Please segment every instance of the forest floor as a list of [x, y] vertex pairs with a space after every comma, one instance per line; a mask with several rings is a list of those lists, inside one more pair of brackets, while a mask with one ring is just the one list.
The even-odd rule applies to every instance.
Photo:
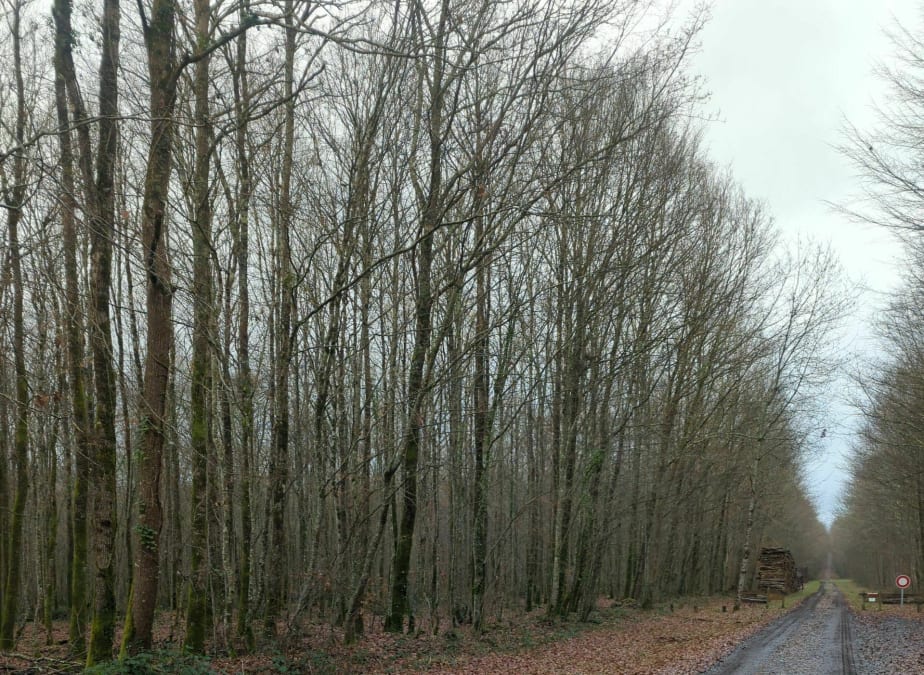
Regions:
[[[814, 588], [809, 586], [804, 593], [769, 605], [748, 605], [733, 613], [731, 598], [689, 598], [666, 603], [648, 611], [603, 600], [590, 622], [549, 620], [542, 611], [495, 620], [480, 637], [463, 627], [403, 636], [384, 634], [378, 625], [356, 645], [344, 646], [341, 634], [326, 626], [298, 631], [298, 637], [283, 649], [267, 649], [250, 656], [185, 657], [174, 651], [179, 623], [162, 616], [159, 625], [158, 653], [143, 662], [151, 669], [139, 668], [136, 672], [240, 673], [616, 673], [699, 673], [733, 649], [736, 645], [795, 606]], [[0, 672], [58, 673], [79, 671], [79, 665], [67, 657], [66, 622], [56, 623], [51, 647], [46, 645], [44, 632], [27, 623], [19, 642], [19, 658], [0, 655]]]
[[[746, 605], [738, 612], [732, 612], [731, 598], [688, 599], [651, 610], [625, 610], [612, 615], [602, 611], [600, 623], [592, 627], [583, 626], [575, 635], [545, 635], [547, 641], [540, 645], [494, 650], [486, 654], [465, 653], [452, 660], [433, 658], [432, 663], [420, 663], [421, 671], [433, 673], [506, 673], [541, 674], [570, 673], [586, 675], [601, 673], [622, 673], [638, 675], [660, 673], [701, 673], [717, 660], [734, 649], [736, 645], [791, 609], [802, 599], [805, 595], [787, 600], [785, 609], [779, 601], [771, 605]], [[399, 670], [394, 672], [413, 672], [417, 664], [410, 664], [407, 671]]]

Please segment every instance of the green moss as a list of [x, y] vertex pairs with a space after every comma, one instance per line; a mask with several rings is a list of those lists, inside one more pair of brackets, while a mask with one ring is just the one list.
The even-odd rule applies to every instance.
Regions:
[[190, 425], [190, 432], [191, 442], [194, 447], [204, 447], [208, 440], [208, 425], [207, 420], [202, 410], [193, 412], [192, 419]]
[[153, 553], [157, 551], [157, 534], [154, 529], [142, 524], [138, 524], [135, 529], [138, 534], [142, 548], [147, 551]]
[[125, 621], [120, 649], [119, 659], [124, 660], [129, 654], [129, 647], [131, 643], [135, 638], [135, 634], [133, 622], [133, 608], [134, 582], [130, 587], [128, 600], [127, 604]]
[[86, 649], [85, 636], [87, 600], [86, 583], [87, 553], [86, 508], [86, 490], [83, 482], [79, 476], [75, 480], [73, 490], [73, 497], [75, 506], [73, 542], [73, 549], [70, 572], [71, 576], [69, 638], [71, 653], [75, 655], [82, 655]]
[[[90, 636], [88, 648], [86, 665], [88, 668], [111, 659], [113, 646], [115, 618], [114, 598], [110, 597], [98, 604], [93, 616], [90, 628]], [[111, 589], [111, 584], [108, 584], [107, 588]]]
[[203, 650], [207, 625], [207, 616], [205, 596], [190, 585], [187, 601], [187, 624], [186, 635], [183, 647], [192, 652], [199, 652]]
[[13, 649], [16, 641], [15, 630], [15, 621], [19, 606], [22, 527], [27, 489], [27, 484], [24, 488], [21, 481], [23, 477], [19, 476], [19, 482], [14, 500], [13, 515], [11, 529], [9, 552], [10, 556], [2, 601], [2, 610], [0, 618], [0, 651], [9, 651]]
[[[138, 428], [139, 435], [143, 435], [148, 432], [153, 430], [153, 426], [150, 417], [144, 414], [139, 421]], [[139, 449], [138, 453], [140, 458], [142, 453]]]

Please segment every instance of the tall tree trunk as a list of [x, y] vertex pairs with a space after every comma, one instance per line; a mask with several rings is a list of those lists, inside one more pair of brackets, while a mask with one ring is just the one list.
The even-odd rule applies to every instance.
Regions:
[[374, 562], [387, 525], [389, 506], [393, 501], [392, 496], [392, 481], [398, 467], [397, 464], [386, 468], [384, 476], [383, 496], [378, 527], [374, 539], [366, 550], [359, 577], [349, 603], [345, 621], [344, 640], [347, 644], [354, 642], [356, 638], [362, 635], [363, 629], [361, 614], [366, 591]]
[[729, 487], [725, 486], [722, 490], [722, 497], [719, 515], [714, 531], [709, 567], [710, 571], [708, 576], [707, 593], [713, 593], [725, 590], [727, 567], [727, 537], [728, 529], [727, 520], [729, 500]]
[[[233, 77], [235, 92], [237, 128], [235, 139], [236, 164], [239, 185], [236, 213], [237, 218], [232, 223], [238, 291], [237, 352], [238, 360], [238, 389], [241, 432], [240, 461], [241, 531], [237, 597], [237, 632], [250, 650], [254, 645], [254, 635], [250, 621], [251, 509], [251, 453], [254, 423], [253, 386], [250, 363], [249, 327], [250, 313], [249, 274], [249, 220], [251, 195], [253, 191], [248, 148], [248, 122], [250, 114], [250, 94], [247, 76], [247, 32], [242, 32], [236, 43], [236, 66]], [[245, 17], [246, 3], [241, 10], [241, 19]]]
[[[198, 652], [203, 649], [207, 627], [208, 587], [208, 468], [214, 453], [212, 438], [212, 359], [209, 334], [213, 325], [213, 303], [211, 222], [212, 218], [209, 190], [210, 148], [211, 125], [209, 119], [209, 56], [205, 55], [196, 64], [193, 82], [195, 133], [195, 164], [193, 180], [194, 217], [191, 224], [193, 248], [193, 345], [190, 413], [190, 432], [193, 470], [192, 489], [191, 577], [187, 597], [185, 648]], [[210, 10], [209, 0], [194, 0], [197, 44], [201, 47], [208, 43]]]
[[94, 559], [95, 586], [93, 616], [89, 639], [87, 661], [88, 666], [111, 658], [115, 628], [114, 556], [116, 523], [116, 478], [115, 385], [112, 361], [113, 350], [109, 308], [111, 283], [112, 243], [115, 239], [115, 209], [114, 176], [118, 146], [118, 90], [117, 83], [120, 19], [119, 0], [105, 0], [103, 10], [103, 34], [100, 66], [99, 125], [99, 151], [96, 169], [96, 190], [98, 210], [91, 222], [91, 302], [90, 339], [93, 363], [95, 393], [93, 442], [94, 450], [91, 476], [93, 493]]
[[[366, 551], [367, 558], [360, 571], [355, 591], [348, 605], [345, 629], [345, 641], [363, 635], [364, 629], [362, 610], [366, 587], [388, 521], [388, 506], [392, 499], [383, 494], [382, 514], [374, 542], [371, 537], [372, 498], [371, 475], [373, 436], [373, 408], [375, 399], [373, 379], [370, 328], [370, 315], [372, 292], [371, 281], [368, 274], [361, 282], [360, 304], [361, 319], [360, 347], [362, 363], [362, 384], [361, 441], [362, 445], [360, 502], [366, 517], [358, 550]], [[368, 220], [368, 210], [364, 207], [363, 230], [363, 268], [369, 270], [372, 260], [372, 237]]]
[[222, 381], [218, 390], [222, 440], [221, 533], [221, 554], [224, 591], [222, 606], [221, 637], [227, 648], [231, 648], [232, 626], [233, 613], [236, 597], [236, 586], [234, 565], [235, 553], [235, 507], [234, 503], [235, 485], [232, 398], [232, 379], [230, 367], [233, 326], [232, 301], [232, 283], [233, 275], [229, 274], [224, 285], [224, 311], [222, 331], [222, 346], [221, 355]]
[[70, 525], [72, 532], [69, 605], [70, 609], [69, 642], [72, 654], [83, 654], [85, 647], [85, 633], [87, 617], [86, 571], [87, 565], [87, 500], [89, 460], [88, 396], [84, 379], [83, 314], [80, 301], [77, 257], [76, 200], [73, 153], [70, 128], [71, 123], [67, 94], [67, 79], [73, 77], [71, 10], [70, 0], [56, 0], [52, 11], [55, 24], [55, 93], [61, 173], [61, 211], [64, 264], [67, 364], [75, 444], [74, 474], [71, 497], [73, 513]]
[[[51, 422], [54, 426], [46, 446], [45, 460], [47, 468], [49, 493], [45, 516], [46, 525], [44, 555], [46, 580], [43, 613], [43, 619], [46, 635], [46, 646], [53, 645], [53, 622], [57, 601], [57, 546], [58, 524], [58, 463], [57, 448], [60, 423], [61, 436], [65, 438], [64, 427], [66, 416], [61, 415], [61, 396], [55, 398], [52, 412], [53, 418]], [[57, 392], [63, 392], [66, 387], [66, 370], [60, 350], [56, 350], [53, 358], [57, 375]], [[55, 301], [55, 321], [60, 328], [62, 323], [57, 301]], [[62, 337], [60, 333], [55, 336], [59, 344], [66, 344]]]
[[475, 271], [476, 291], [474, 352], [474, 409], [473, 432], [474, 457], [473, 494], [472, 500], [473, 526], [472, 621], [475, 632], [481, 632], [484, 624], [484, 599], [487, 571], [487, 524], [486, 455], [490, 445], [491, 423], [489, 416], [489, 346], [490, 342], [489, 319], [489, 287], [485, 221], [483, 211], [486, 192], [487, 169], [480, 141], [476, 156], [475, 195], [475, 234], [478, 263]]
[[424, 235], [418, 248], [418, 258], [415, 331], [415, 341], [411, 359], [407, 391], [409, 412], [406, 429], [402, 442], [402, 464], [404, 483], [402, 497], [403, 510], [401, 514], [400, 529], [392, 567], [391, 607], [384, 627], [390, 632], [402, 632], [405, 616], [409, 617], [413, 628], [408, 599], [408, 579], [417, 508], [417, 467], [422, 429], [425, 423], [424, 414], [426, 392], [423, 381], [423, 371], [432, 333], [431, 318], [433, 302], [430, 277], [433, 253], [433, 233], [436, 223], [429, 217], [434, 215], [433, 209], [429, 208], [423, 225]]
[[563, 389], [561, 445], [556, 451], [562, 458], [562, 476], [558, 532], [553, 553], [557, 577], [554, 581], [555, 592], [550, 600], [550, 606], [558, 616], [566, 614], [567, 578], [567, 567], [569, 559], [574, 489], [574, 477], [577, 457], [578, 418], [580, 413], [582, 381], [586, 365], [584, 361], [585, 339], [585, 325], [584, 298], [578, 298], [573, 332], [567, 344], [564, 362], [565, 372], [562, 384]]
[[525, 567], [525, 579], [526, 587], [525, 608], [527, 612], [531, 612], [535, 604], [541, 603], [540, 576], [541, 532], [540, 521], [541, 517], [540, 506], [537, 497], [541, 492], [539, 473], [539, 460], [537, 456], [535, 439], [536, 435], [535, 405], [530, 401], [526, 406], [525, 435], [525, 447], [527, 466], [527, 496], [529, 500], [528, 513], [528, 526]]
[[[125, 521], [123, 528], [124, 559], [127, 565], [127, 584], [130, 589], [132, 578], [132, 532], [133, 528], [132, 507], [134, 496], [134, 451], [132, 435], [133, 430], [130, 424], [129, 401], [129, 392], [126, 374], [128, 370], [126, 363], [126, 347], [124, 337], [123, 308], [127, 306], [129, 314], [132, 310], [131, 304], [126, 305], [126, 300], [123, 295], [121, 283], [117, 283], [117, 294], [115, 304], [115, 329], [117, 352], [117, 379], [122, 420], [122, 437], [125, 460], [123, 510]], [[117, 246], [115, 263], [118, 270], [120, 257], [125, 255], [125, 249]], [[130, 276], [126, 282], [130, 283]]]
[[[25, 149], [21, 148], [14, 157], [13, 186], [3, 185], [4, 200], [7, 205], [8, 247], [9, 272], [13, 293], [13, 351], [15, 374], [16, 412], [14, 436], [14, 462], [16, 481], [9, 532], [2, 532], [0, 536], [7, 537], [5, 578], [1, 580], [3, 596], [0, 612], [0, 651], [12, 651], [15, 641], [14, 632], [18, 609], [20, 589], [20, 568], [22, 561], [22, 530], [29, 485], [28, 466], [29, 422], [29, 393], [25, 360], [24, 295], [19, 234], [26, 191], [26, 172]], [[13, 64], [16, 87], [16, 113], [15, 136], [17, 145], [22, 146], [25, 140], [26, 106], [21, 53], [21, 37], [22, 4], [15, 2], [12, 9]], [[7, 462], [3, 456], [0, 461]]]
[[130, 613], [127, 617], [123, 640], [123, 654], [150, 649], [159, 575], [159, 547], [163, 518], [160, 488], [166, 429], [167, 399], [173, 338], [171, 319], [173, 292], [167, 245], [168, 190], [172, 164], [174, 125], [173, 121], [178, 73], [174, 64], [175, 0], [154, 0], [146, 36], [150, 90], [151, 144], [149, 148], [142, 211], [142, 239], [145, 270], [147, 323], [143, 389], [140, 409], [139, 509]]
[[[284, 515], [288, 483], [290, 369], [292, 354], [291, 326], [295, 287], [291, 265], [290, 230], [292, 217], [291, 186], [294, 155], [294, 62], [296, 43], [296, 32], [293, 0], [285, 1], [284, 91], [284, 132], [280, 181], [279, 210], [277, 217], [277, 273], [278, 311], [276, 331], [277, 348], [274, 369], [274, 407], [270, 472], [270, 570], [285, 570], [286, 536]], [[285, 575], [267, 572], [266, 576], [267, 606], [264, 629], [267, 634], [274, 635], [276, 631], [276, 622], [282, 615], [287, 595]]]
[[[29, 397], [24, 344], [24, 296], [19, 239], [19, 225], [21, 221], [22, 203], [14, 197], [15, 202], [7, 198], [7, 203], [15, 205], [8, 212], [8, 232], [9, 262], [13, 291], [13, 347], [15, 370], [16, 416], [14, 435], [14, 469], [16, 478], [9, 532], [2, 535], [8, 537], [7, 551], [8, 555], [6, 574], [3, 586], [2, 619], [0, 623], [0, 651], [9, 651], [14, 647], [15, 637], [14, 633], [20, 593], [20, 572], [22, 560], [22, 531], [29, 485], [28, 447], [29, 443], [28, 430]], [[20, 198], [24, 193], [14, 188]]]
[[[612, 468], [606, 498], [602, 506], [603, 512], [600, 516], [596, 516], [591, 520], [592, 524], [596, 522], [597, 517], [602, 521], [598, 529], [600, 539], [596, 542], [590, 555], [589, 568], [586, 572], [586, 580], [582, 598], [578, 598], [579, 593], [575, 590], [575, 608], [581, 611], [580, 619], [585, 622], [596, 605], [596, 598], [605, 555], [612, 546], [613, 533], [616, 528], [612, 524], [614, 518], [616, 490], [622, 467], [625, 437], [624, 429], [619, 429], [617, 433], [617, 449]], [[592, 526], [588, 526], [587, 531], [589, 537], [593, 537], [594, 531]], [[578, 607], [576, 603], [580, 601], [582, 605]], [[608, 423], [604, 428], [609, 431]]]
[[740, 609], [744, 593], [751, 556], [751, 548], [758, 496], [757, 485], [759, 466], [759, 454], [754, 458], [752, 469], [748, 478], [749, 488], [749, 500], [745, 526], [742, 554], [738, 571], [736, 586], [736, 595], [734, 605], [734, 612]]
[[445, 34], [449, 15], [448, 0], [443, 0], [434, 47], [434, 61], [429, 82], [429, 109], [419, 114], [427, 118], [427, 133], [429, 141], [429, 178], [420, 227], [420, 242], [417, 248], [417, 268], [415, 294], [415, 318], [414, 343], [409, 367], [407, 388], [408, 414], [402, 441], [402, 469], [404, 481], [400, 527], [393, 559], [391, 585], [391, 605], [385, 624], [386, 632], [402, 632], [406, 615], [409, 620], [409, 630], [413, 630], [414, 621], [408, 601], [408, 579], [417, 511], [417, 470], [421, 436], [424, 425], [427, 389], [424, 382], [424, 369], [431, 343], [434, 296], [431, 280], [435, 232], [442, 218], [443, 107], [444, 103]]

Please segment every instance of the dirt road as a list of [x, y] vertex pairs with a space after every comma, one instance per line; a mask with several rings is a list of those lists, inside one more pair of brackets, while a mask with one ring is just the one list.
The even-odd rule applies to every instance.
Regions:
[[821, 589], [801, 605], [747, 640], [707, 672], [712, 675], [751, 674], [782, 674], [791, 675], [795, 673], [832, 674], [855, 674], [849, 611], [842, 595], [833, 583], [823, 582]]

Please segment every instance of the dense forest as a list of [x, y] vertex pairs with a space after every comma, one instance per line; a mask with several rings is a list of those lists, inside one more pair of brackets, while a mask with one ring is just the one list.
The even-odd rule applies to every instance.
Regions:
[[[758, 546], [777, 543], [817, 572], [829, 545], [801, 477], [803, 457], [820, 435], [820, 393], [837, 371], [834, 335], [848, 304], [836, 260], [825, 247], [781, 242], [770, 215], [707, 157], [701, 140], [703, 91], [685, 67], [704, 17], [674, 17], [635, 1], [463, 0], [174, 2], [0, 0], [0, 218], [4, 224], [0, 294], [0, 649], [11, 650], [24, 623], [69, 620], [71, 651], [91, 664], [151, 648], [154, 617], [176, 611], [186, 648], [252, 650], [296, 632], [307, 622], [330, 624], [351, 642], [370, 630], [435, 632], [460, 623], [488, 631], [494, 616], [528, 610], [587, 619], [601, 594], [650, 604], [671, 597], [751, 589]], [[900, 360], [875, 402], [881, 418], [910, 401]], [[875, 445], [864, 471], [875, 472], [888, 445]], [[924, 504], [921, 479], [901, 497]], [[869, 428], [875, 441], [901, 429]], [[901, 345], [924, 345], [909, 330]]]

